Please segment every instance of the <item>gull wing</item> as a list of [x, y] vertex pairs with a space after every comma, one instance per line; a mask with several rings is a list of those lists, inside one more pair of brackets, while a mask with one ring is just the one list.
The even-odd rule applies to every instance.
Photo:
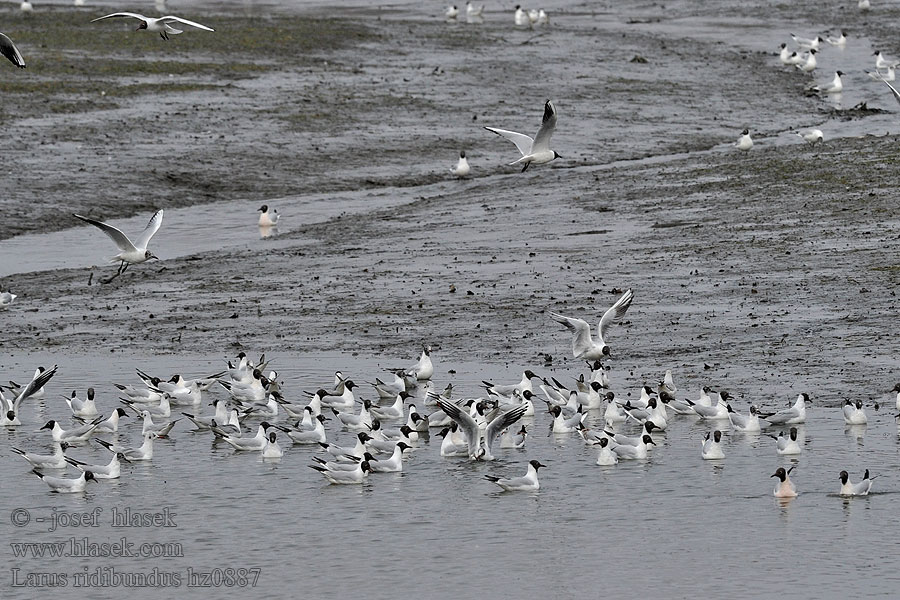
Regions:
[[22, 68], [26, 67], [24, 60], [21, 54], [10, 38], [0, 32], [0, 53], [12, 62], [15, 66]]
[[110, 18], [135, 18], [145, 22], [149, 19], [143, 15], [137, 13], [125, 12], [117, 12], [94, 19], [91, 21], [92, 23], [98, 21]]
[[74, 216], [85, 222], [91, 224], [105, 232], [123, 252], [132, 252], [137, 250], [129, 239], [122, 231], [115, 227], [105, 223], [74, 214]]
[[613, 324], [617, 324], [621, 322], [625, 314], [630, 306], [634, 296], [633, 291], [628, 288], [611, 308], [606, 311], [598, 325], [598, 332], [602, 343], [609, 329]]
[[495, 439], [499, 433], [519, 420], [525, 413], [527, 409], [526, 405], [521, 405], [494, 418], [488, 425], [485, 432], [485, 444], [489, 453], [492, 445]]
[[557, 119], [557, 115], [556, 110], [551, 101], [547, 100], [544, 107], [544, 112], [542, 120], [542, 125], [535, 137], [531, 148], [531, 152], [548, 151], [551, 138], [555, 130]]
[[[882, 77], [881, 79], [890, 89], [894, 97], [897, 101], [899, 104], [900, 102], [900, 92], [886, 80]], [[880, 78], [880, 73], [879, 76]]]
[[216, 30], [209, 27], [189, 20], [174, 16], [163, 16], [158, 19], [158, 21], [167, 24], [172, 22], [176, 22], [188, 25], [197, 28], [205, 30], [212, 32]]
[[525, 156], [531, 153], [533, 143], [533, 139], [529, 136], [519, 133], [491, 127], [484, 127], [485, 129], [503, 137], [514, 143], [522, 155]]
[[467, 440], [469, 456], [475, 456], [480, 446], [481, 436], [477, 423], [468, 413], [455, 404], [442, 399], [438, 399], [438, 406], [453, 420], [457, 423], [464, 432]]
[[138, 237], [135, 244], [137, 248], [146, 250], [147, 247], [151, 239], [159, 229], [161, 225], [163, 217], [163, 211], [161, 208], [153, 215], [145, 228]]
[[565, 316], [556, 313], [550, 312], [551, 318], [564, 325], [575, 334], [573, 341], [573, 352], [576, 357], [592, 345], [590, 325], [584, 320]]
[[55, 364], [52, 369], [46, 370], [31, 381], [22, 391], [18, 396], [13, 403], [13, 410], [17, 413], [22, 402], [34, 393], [42, 388], [55, 374], [57, 370], [57, 366]]

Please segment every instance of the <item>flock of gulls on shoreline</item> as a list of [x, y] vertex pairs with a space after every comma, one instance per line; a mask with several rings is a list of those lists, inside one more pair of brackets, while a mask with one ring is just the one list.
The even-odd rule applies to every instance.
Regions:
[[[359, 383], [337, 371], [331, 384], [312, 393], [305, 391], [301, 402], [292, 402], [263, 355], [255, 364], [243, 352], [220, 373], [187, 381], [179, 373], [166, 379], [138, 371], [140, 385], [115, 384], [122, 404], [102, 414], [91, 387], [85, 397], [63, 395], [72, 423], [65, 425], [63, 418], [48, 420], [38, 431], [47, 430], [52, 449], [50, 455], [11, 446], [10, 451], [24, 458], [52, 492], [84, 492], [89, 481], [121, 477], [123, 463], [153, 460], [155, 439], [171, 437], [178, 422], [193, 423], [192, 433], [209, 435], [212, 443], [232, 446], [235, 452], [258, 452], [264, 460], [279, 460], [285, 455], [281, 442], [317, 449], [308, 466], [332, 484], [362, 484], [371, 473], [402, 472], [407, 450], [423, 450], [432, 430], [440, 439], [439, 456], [474, 461], [494, 461], [495, 447], [504, 453], [526, 450], [531, 431], [519, 421], [529, 417], [533, 429], [539, 416], [548, 415], [548, 434], [577, 436], [597, 451], [596, 465], [612, 467], [622, 461], [652, 459], [655, 434], [664, 432], [681, 418], [698, 419], [711, 425], [698, 450], [702, 460], [725, 461], [722, 429], [753, 436], [768, 428], [777, 456], [792, 457], [803, 452], [797, 426], [805, 423], [810, 396], [802, 392], [787, 408], [767, 411], [753, 404], [745, 414], [735, 409], [729, 392], [702, 387], [696, 400], [680, 399], [670, 370], [655, 387], [643, 385], [637, 397], [623, 401], [610, 389], [608, 336], [611, 326], [621, 322], [635, 297], [630, 288], [604, 313], [594, 333], [587, 321], [551, 312], [547, 314], [571, 332], [573, 357], [588, 364], [590, 372], [579, 377], [571, 390], [554, 378], [541, 378], [528, 368], [517, 383], [501, 384], [483, 381], [483, 396], [454, 399], [452, 383], [439, 392], [433, 380], [435, 371], [430, 347], [425, 347], [417, 362], [408, 368], [391, 370], [369, 383], [378, 401], [358, 397]], [[0, 387], [0, 427], [19, 427], [22, 402], [43, 398], [57, 368], [38, 368], [29, 384]], [[517, 477], [484, 476], [505, 491], [538, 491], [538, 470], [547, 466], [538, 459], [528, 460], [525, 474]], [[855, 483], [844, 469], [837, 476], [839, 496], [868, 495], [874, 479], [867, 469]], [[96, 465], [69, 455], [69, 449], [92, 440], [110, 453]], [[777, 478], [773, 496], [784, 500], [798, 495], [790, 476], [793, 468], [779, 467], [770, 477]], [[141, 430], [136, 444], [123, 446], [100, 436], [117, 436], [122, 418], [140, 418], [125, 427]], [[865, 425], [868, 419], [862, 402], [847, 400], [841, 412], [846, 425]], [[212, 400], [212, 415], [200, 412], [213, 386], [223, 387], [229, 397]], [[71, 467], [81, 472], [75, 478], [46, 474]], [[586, 425], [589, 413], [605, 424], [595, 430]], [[352, 437], [349, 445], [335, 443], [339, 430]], [[893, 388], [900, 411], [900, 382]], [[538, 380], [541, 397], [534, 392], [533, 381]]]
[[[817, 35], [807, 38], [791, 33], [791, 37], [796, 48], [794, 49], [786, 42], [780, 44], [778, 56], [781, 66], [795, 69], [804, 74], [813, 75], [819, 66], [818, 57], [825, 47], [829, 46], [842, 51], [847, 45], [848, 39], [846, 31], [841, 30], [837, 36], [824, 37]], [[875, 67], [873, 71], [866, 70], [865, 74], [874, 81], [880, 81], [888, 87], [895, 100], [900, 104], [900, 93], [890, 82], [895, 81], [896, 67], [900, 66], [900, 61], [890, 60], [878, 49], [871, 54], [875, 57]], [[844, 72], [836, 70], [832, 79], [824, 82], [811, 82], [806, 87], [807, 93], [825, 97], [829, 96], [838, 97], [845, 90], [843, 78]], [[824, 132], [818, 128], [800, 129], [795, 133], [807, 143], [814, 144], [825, 141]], [[749, 128], [745, 128], [734, 145], [738, 150], [749, 151], [754, 145]], [[868, 10], [869, 6], [866, 6], [861, 9]]]
[[[573, 357], [588, 364], [591, 372], [581, 375], [574, 389], [525, 369], [520, 382], [500, 385], [485, 381], [483, 397], [452, 399], [452, 384], [439, 393], [432, 380], [435, 371], [428, 346], [413, 366], [378, 377], [370, 384], [379, 401], [357, 398], [358, 384], [338, 371], [328, 389], [322, 387], [298, 403], [290, 401], [264, 357], [254, 364], [243, 352], [224, 372], [187, 381], [178, 374], [166, 379], [138, 371], [141, 385], [116, 384], [122, 403], [106, 416], [95, 403], [93, 387], [82, 400], [75, 392], [65, 398], [73, 423], [67, 426], [53, 418], [40, 427], [49, 434], [53, 453], [42, 454], [15, 447], [9, 449], [32, 465], [32, 472], [54, 492], [83, 492], [90, 481], [121, 477], [123, 463], [153, 460], [155, 439], [171, 437], [178, 422], [191, 422], [196, 433], [211, 435], [212, 442], [227, 444], [237, 452], [259, 452], [266, 461], [284, 457], [283, 441], [320, 450], [309, 466], [331, 484], [361, 484], [371, 473], [403, 471], [405, 451], [420, 448], [433, 428], [440, 439], [440, 456], [476, 461], [494, 460], [494, 450], [524, 450], [531, 432], [519, 421], [548, 414], [550, 434], [576, 435], [597, 451], [596, 465], [610, 467], [627, 460], [647, 460], [652, 456], [653, 436], [687, 415], [712, 424], [699, 446], [702, 460], [725, 460], [722, 430], [714, 424], [727, 422], [734, 432], [756, 433], [772, 427], [776, 455], [791, 456], [803, 452], [796, 426], [805, 423], [809, 396], [803, 392], [785, 409], [769, 411], [751, 404], [746, 414], [734, 410], [729, 392], [702, 387], [696, 400], [679, 400], [671, 371], [654, 387], [643, 385], [639, 398], [622, 401], [610, 390], [609, 367], [603, 364], [611, 355], [606, 339], [612, 326], [621, 322], [635, 296], [629, 288], [604, 314], [594, 336], [590, 325], [582, 319], [551, 312], [549, 316], [573, 333]], [[514, 143], [521, 155], [512, 165], [544, 165], [561, 156], [549, 147], [558, 117], [552, 101], [545, 101], [541, 127], [535, 137], [494, 127], [484, 128]], [[73, 216], [105, 232], [121, 250], [112, 260], [119, 264], [116, 277], [132, 265], [156, 258], [147, 246], [162, 224], [163, 210], [158, 210], [134, 241], [113, 225], [79, 215]], [[22, 402], [43, 398], [57, 366], [38, 369], [28, 385], [0, 388], [0, 427], [19, 427]], [[800, 50], [793, 51], [781, 44], [780, 62], [811, 74], [817, 67], [817, 53], [822, 43], [843, 47], [848, 39], [843, 31], [838, 38], [793, 38]], [[183, 32], [173, 25], [184, 25], [212, 32], [209, 26], [175, 16], [152, 18], [129, 12], [116, 12], [91, 21], [119, 18], [137, 19], [139, 29], [157, 33], [164, 39]], [[527, 462], [525, 475], [509, 478], [486, 474], [485, 478], [506, 491], [538, 491], [538, 470], [547, 466], [534, 458]], [[868, 495], [874, 479], [867, 470], [855, 484], [845, 469], [837, 475], [840, 496]], [[120, 418], [140, 418], [140, 444], [120, 445], [98, 436], [114, 436], [119, 432]], [[108, 460], [94, 465], [69, 455], [69, 449], [93, 440], [111, 454]], [[876, 52], [876, 69], [868, 75], [886, 84], [900, 103], [900, 93], [889, 83], [898, 64]], [[773, 494], [779, 499], [798, 495], [790, 476], [794, 468], [779, 467], [770, 477], [777, 478]], [[532, 28], [550, 22], [545, 12], [516, 6], [515, 25]], [[862, 402], [847, 400], [841, 412], [845, 423], [855, 425], [868, 422]], [[16, 66], [26, 67], [21, 53], [7, 36], [0, 34], [0, 52]], [[201, 414], [204, 398], [214, 385], [226, 389], [229, 398], [212, 401], [213, 414]], [[830, 82], [809, 86], [814, 93], [837, 94], [844, 88], [839, 70]], [[259, 225], [277, 226], [278, 212], [264, 204], [260, 209]], [[466, 22], [481, 20], [483, 8], [466, 3]], [[822, 141], [825, 134], [816, 129], [798, 133], [810, 144]], [[464, 151], [453, 173], [464, 178], [470, 170]], [[584, 423], [592, 410], [606, 425], [593, 430]], [[747, 129], [735, 145], [743, 151], [754, 145]], [[353, 436], [351, 445], [335, 444], [337, 429]], [[7, 308], [17, 296], [8, 292], [0, 293], [0, 308]], [[448, 20], [457, 19], [461, 11], [450, 5], [444, 14]], [[59, 476], [67, 467], [80, 471], [78, 478]], [[900, 411], [900, 384], [896, 384], [897, 407]], [[531, 385], [539, 379], [540, 398]], [[336, 427], [325, 429], [329, 419]]]

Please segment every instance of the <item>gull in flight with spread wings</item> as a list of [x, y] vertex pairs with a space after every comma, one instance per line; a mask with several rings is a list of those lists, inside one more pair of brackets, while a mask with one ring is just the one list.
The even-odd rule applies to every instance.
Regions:
[[151, 259], [159, 259], [146, 249], [151, 239], [161, 226], [164, 211], [160, 209], [153, 216], [146, 227], [137, 238], [134, 243], [119, 229], [106, 223], [75, 214], [74, 216], [100, 229], [110, 237], [120, 250], [119, 254], [111, 258], [111, 262], [120, 262], [119, 269], [114, 277], [124, 272], [130, 264], [139, 264]]
[[486, 126], [485, 129], [501, 136], [514, 143], [523, 156], [509, 165], [515, 165], [524, 163], [523, 172], [532, 164], [538, 165], [548, 163], [557, 158], [562, 158], [557, 152], [549, 148], [550, 140], [555, 130], [557, 121], [557, 112], [551, 101], [547, 100], [545, 104], [542, 125], [534, 139], [524, 134]]
[[101, 20], [111, 18], [133, 18], [138, 19], [141, 23], [135, 30], [145, 29], [151, 32], [158, 32], [163, 39], [168, 40], [170, 34], [175, 35], [184, 32], [173, 27], [169, 23], [178, 23], [191, 26], [200, 29], [212, 32], [215, 30], [199, 23], [174, 16], [165, 16], [157, 18], [152, 18], [144, 16], [140, 14], [128, 12], [119, 12], [100, 17], [91, 21], [92, 23]]
[[573, 340], [573, 353], [575, 358], [591, 361], [600, 360], [610, 355], [610, 349], [604, 340], [609, 329], [613, 324], [620, 323], [631, 304], [634, 295], [632, 289], [627, 289], [612, 307], [605, 312], [598, 325], [597, 330], [598, 338], [595, 342], [591, 336], [591, 328], [589, 324], [581, 319], [564, 316], [553, 312], [549, 313], [552, 318], [565, 326], [575, 334]]

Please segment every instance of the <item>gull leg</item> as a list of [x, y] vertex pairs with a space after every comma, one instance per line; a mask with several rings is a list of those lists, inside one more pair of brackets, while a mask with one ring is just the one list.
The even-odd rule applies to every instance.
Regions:
[[530, 164], [530, 162], [526, 162], [524, 167], [523, 168], [521, 172], [525, 172], [528, 168]]

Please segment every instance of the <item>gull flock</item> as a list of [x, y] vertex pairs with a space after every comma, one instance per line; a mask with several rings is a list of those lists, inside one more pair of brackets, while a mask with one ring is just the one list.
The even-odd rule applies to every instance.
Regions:
[[[330, 382], [312, 392], [285, 389], [272, 362], [263, 355], [254, 363], [243, 351], [220, 372], [187, 380], [179, 373], [166, 378], [137, 370], [138, 384], [113, 384], [119, 396], [119, 406], [98, 406], [94, 386], [81, 398], [76, 390], [64, 395], [49, 410], [60, 414], [37, 429], [46, 433], [47, 449], [10, 447], [10, 452], [28, 462], [27, 468], [54, 493], [80, 493], [105, 479], [127, 477], [129, 463], [153, 461], [156, 440], [185, 435], [208, 436], [212, 444], [231, 448], [234, 453], [258, 453], [262, 461], [303, 460], [330, 485], [362, 484], [381, 473], [414, 472], [424, 453], [438, 460], [493, 461], [499, 454], [508, 460], [529, 454], [528, 437], [536, 433], [539, 421], [546, 421], [550, 436], [569, 436], [596, 450], [595, 464], [610, 469], [624, 461], [652, 461], [659, 450], [654, 439], [684, 422], [709, 424], [705, 436], [698, 441], [700, 461], [727, 461], [724, 436], [758, 435], [762, 429], [775, 442], [759, 446], [759, 452], [790, 459], [805, 450], [798, 426], [805, 424], [811, 397], [805, 392], [784, 408], [750, 405], [745, 413], [737, 408], [731, 393], [704, 386], [693, 399], [681, 399], [671, 369], [655, 385], [643, 385], [633, 397], [612, 391], [611, 365], [602, 363], [613, 354], [607, 341], [612, 325], [620, 323], [636, 297], [630, 288], [603, 314], [594, 340], [587, 322], [549, 312], [549, 318], [573, 332], [573, 357], [588, 364], [588, 372], [580, 375], [568, 389], [556, 377], [541, 377], [532, 369], [525, 369], [519, 382], [502, 384], [484, 380], [482, 396], [455, 398], [452, 383], [439, 390], [431, 348], [427, 345], [413, 365], [380, 373], [369, 381], [338, 371]], [[14, 383], [0, 388], [1, 426], [22, 427], [21, 404], [57, 397], [47, 389], [59, 366], [37, 368], [27, 386]], [[524, 472], [493, 472], [483, 477], [504, 492], [539, 491], [539, 470], [554, 468], [536, 457], [524, 461]], [[867, 470], [855, 484], [845, 468], [834, 476], [837, 496], [868, 496], [874, 479]], [[768, 477], [777, 478], [773, 496], [788, 500], [801, 493], [791, 478], [796, 464], [787, 469], [781, 465]], [[847, 399], [839, 415], [848, 426], [865, 426], [867, 419], [863, 401]], [[892, 388], [900, 412], [900, 382]], [[362, 398], [363, 387], [376, 399]], [[213, 392], [227, 395], [208, 402]], [[65, 476], [65, 469], [74, 469], [74, 476]], [[594, 429], [587, 423], [603, 423]]]
[[[103, 480], [127, 476], [127, 464], [153, 460], [155, 440], [191, 432], [232, 448], [234, 452], [258, 452], [263, 460], [291, 460], [296, 445], [317, 451], [307, 466], [331, 485], [361, 484], [380, 473], [400, 473], [425, 450], [443, 459], [494, 461], [496, 452], [520, 457], [538, 420], [546, 420], [551, 435], [571, 435], [597, 450], [596, 465], [612, 468], [623, 460], [652, 461], [657, 445], [653, 438], [686, 419], [709, 421], [710, 428], [700, 444], [699, 460], [728, 460], [723, 445], [725, 422], [734, 435], [770, 430], [776, 456], [795, 456], [804, 450], [797, 426], [805, 423], [810, 396], [804, 392], [786, 407], [771, 411], [760, 405], [749, 405], [745, 414], [736, 409], [727, 390], [699, 389], [696, 399], [677, 399], [678, 388], [670, 371], [655, 386], [643, 385], [636, 398], [625, 400], [611, 389], [608, 361], [613, 353], [607, 341], [611, 327], [622, 322], [636, 295], [629, 289], [601, 316], [595, 334], [587, 320], [548, 311], [549, 317], [572, 333], [572, 357], [590, 366], [571, 390], [554, 378], [543, 378], [526, 368], [519, 383], [484, 382], [484, 396], [453, 398], [451, 385], [438, 392], [430, 347], [426, 347], [415, 365], [376, 376], [368, 385], [377, 401], [362, 398], [352, 377], [339, 372], [313, 394], [284, 389], [264, 356], [254, 363], [243, 352], [221, 372], [203, 378], [163, 377], [138, 372], [140, 383], [114, 385], [121, 394], [119, 406], [97, 407], [94, 387], [81, 400], [75, 392], [63, 396], [68, 412], [43, 424], [49, 450], [10, 447], [10, 452], [26, 461], [32, 473], [54, 493], [80, 493]], [[549, 146], [557, 124], [557, 109], [551, 100], [545, 100], [540, 128], [534, 137], [494, 127], [484, 128], [514, 143], [521, 157], [510, 163], [524, 170], [562, 157]], [[134, 241], [115, 226], [83, 215], [73, 216], [103, 231], [119, 248], [117, 277], [131, 265], [157, 258], [147, 247], [162, 225], [163, 210], [158, 210]], [[59, 367], [39, 368], [27, 385], [0, 387], [0, 427], [20, 427], [22, 403], [42, 399]], [[780, 63], [809, 75], [817, 70], [826, 45], [841, 48], [849, 43], [845, 31], [838, 36], [791, 37], [797, 49], [781, 44]], [[175, 24], [211, 32], [215, 29], [177, 16], [151, 17], [120, 11], [92, 20], [135, 19], [140, 30], [158, 33], [163, 40], [183, 32]], [[536, 458], [524, 461], [525, 473], [488, 474], [484, 479], [507, 492], [540, 490], [539, 469], [553, 469]], [[840, 496], [868, 495], [873, 481], [867, 469], [856, 484], [845, 469], [835, 476], [835, 487]], [[900, 95], [891, 84], [897, 64], [877, 50], [871, 78], [885, 83], [900, 103]], [[777, 467], [774, 497], [791, 498], [799, 494], [791, 468]], [[532, 27], [550, 24], [546, 12], [517, 6], [513, 17], [516, 27]], [[467, 2], [463, 10], [449, 5], [444, 14], [449, 21], [464, 16], [469, 24], [482, 20], [484, 7]], [[862, 425], [868, 421], [862, 401], [848, 399], [841, 413], [847, 425]], [[840, 94], [845, 86], [839, 69], [830, 80], [810, 84], [809, 91], [821, 95]], [[0, 51], [15, 67], [26, 68], [23, 56], [10, 38], [0, 33]], [[277, 226], [278, 210], [262, 205], [258, 225]], [[814, 144], [824, 141], [823, 131], [813, 128], [796, 133], [806, 142]], [[228, 395], [209, 403], [214, 413], [204, 415], [204, 398], [216, 386]], [[465, 178], [471, 170], [464, 150], [451, 173]], [[97, 444], [108, 454], [100, 457], [70, 456], [79, 446], [93, 450]], [[747, 128], [734, 146], [745, 152], [754, 146]], [[10, 292], [1, 292], [0, 310], [7, 308], [17, 297]], [[117, 437], [121, 428], [128, 431], [129, 441], [121, 445], [101, 436]], [[586, 425], [590, 413], [602, 418], [603, 426], [593, 430]], [[431, 430], [440, 441], [431, 449]], [[61, 473], [70, 468], [78, 473], [74, 478]], [[540, 398], [531, 385], [539, 379]], [[900, 387], [897, 383], [897, 406], [900, 411]], [[532, 431], [521, 423], [531, 419]]]
[[[804, 37], [790, 33], [793, 45], [787, 42], [780, 43], [778, 55], [780, 63], [783, 67], [813, 77], [820, 66], [820, 57], [827, 56], [831, 52], [844, 50], [850, 42], [846, 31], [841, 30], [838, 35]], [[900, 103], [900, 93], [890, 82], [895, 80], [895, 69], [900, 62], [886, 58], [881, 50], [877, 50], [871, 54], [875, 57], [874, 71], [863, 71], [870, 79], [884, 83], [898, 103]], [[834, 70], [831, 79], [809, 82], [805, 88], [809, 95], [838, 98], [845, 89], [844, 72], [840, 70]], [[793, 132], [804, 141], [814, 145], [825, 140], [824, 132], [818, 128], [812, 127]], [[754, 146], [749, 129], [745, 128], [738, 139], [733, 145], [743, 151], [748, 151]], [[869, 5], [863, 7], [861, 3], [860, 9], [867, 10]]]

